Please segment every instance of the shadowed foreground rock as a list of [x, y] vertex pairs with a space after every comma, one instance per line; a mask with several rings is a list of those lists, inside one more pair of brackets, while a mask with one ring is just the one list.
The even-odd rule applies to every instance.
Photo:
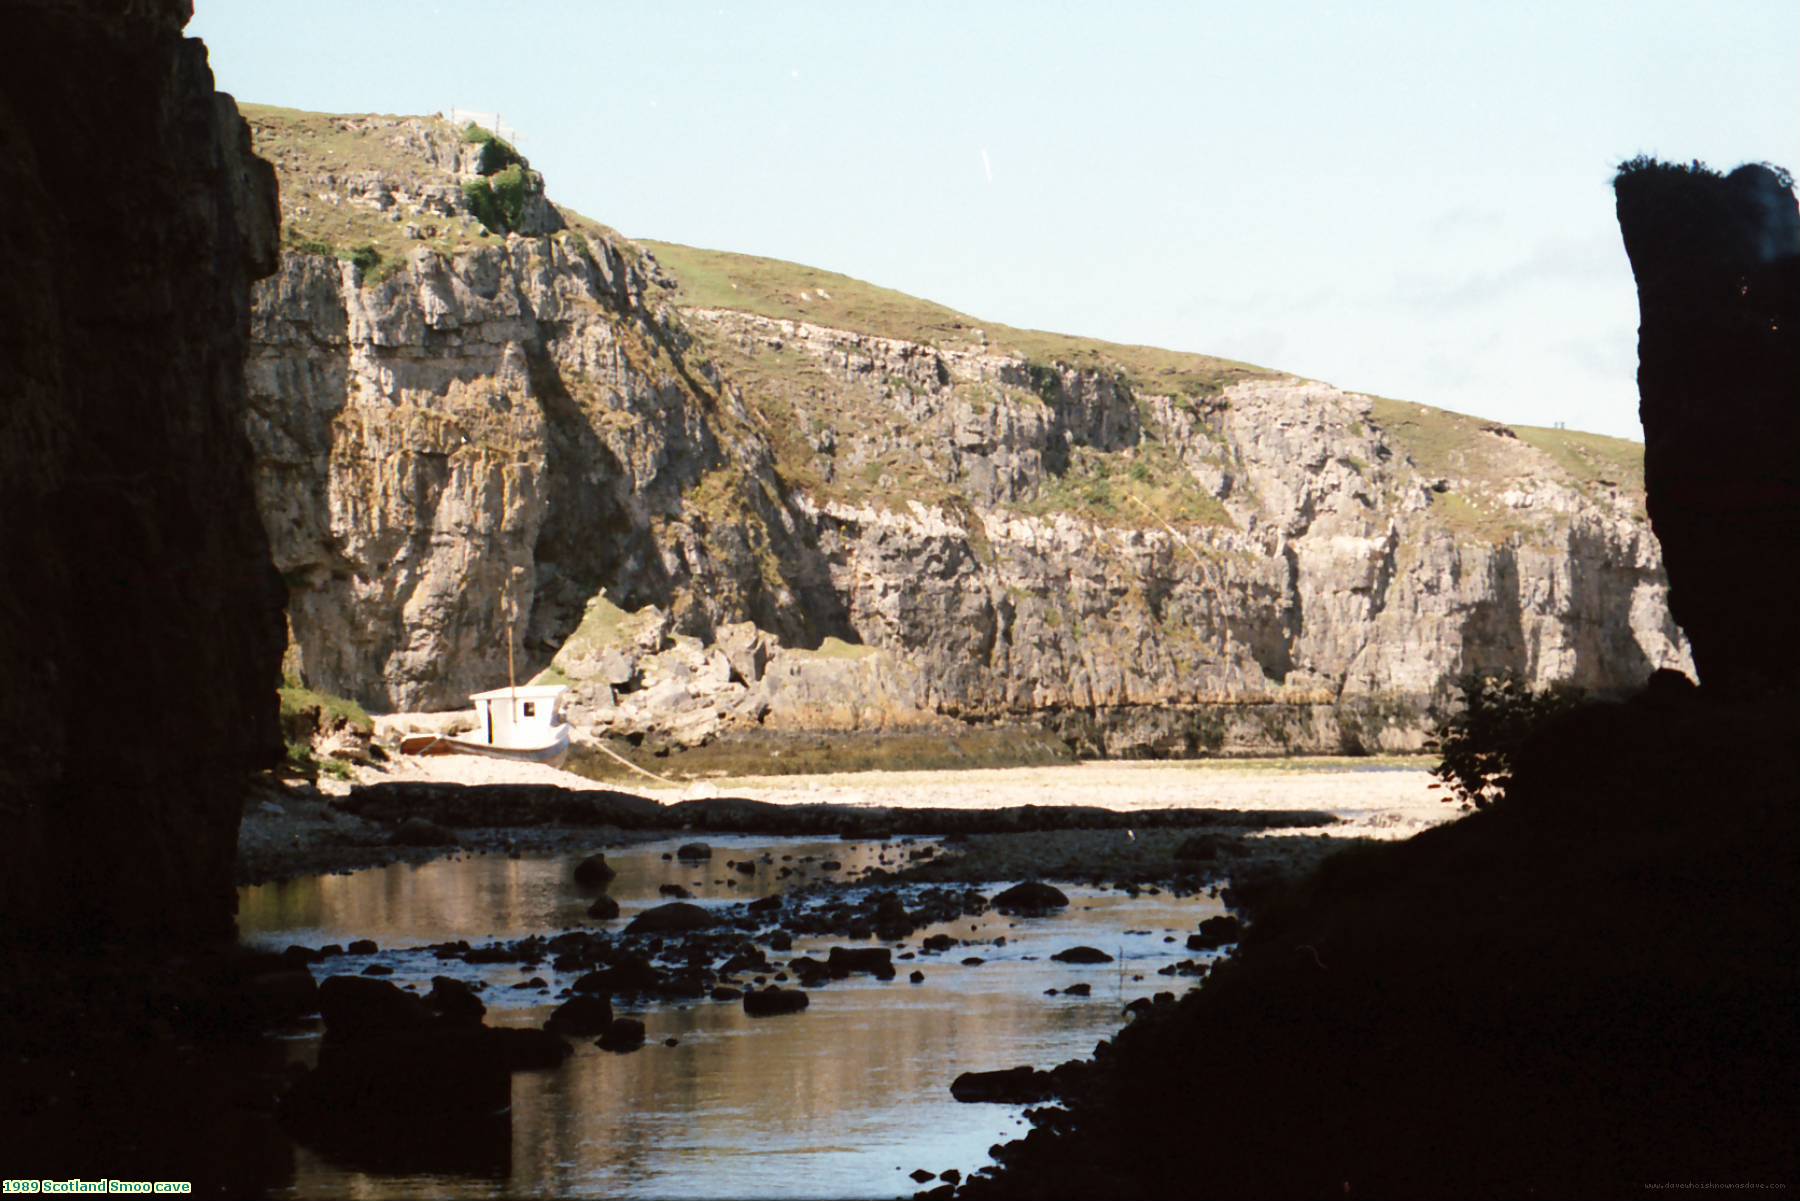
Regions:
[[1692, 689], [1661, 675], [1628, 703], [1589, 704], [1555, 718], [1523, 746], [1500, 804], [1402, 843], [1345, 850], [1296, 887], [1232, 888], [1253, 919], [1244, 931], [1206, 926], [1190, 945], [1239, 939], [1238, 951], [1181, 1001], [1151, 1006], [1058, 1091], [1067, 1109], [1036, 1110], [1037, 1129], [995, 1152], [1001, 1166], [960, 1185], [961, 1197], [1634, 1196], [1681, 1181], [1780, 1186], [1800, 1174], [1800, 1032], [1793, 1003], [1800, 979], [1793, 915], [1800, 890], [1800, 711], [1796, 581], [1796, 276], [1800, 223], [1785, 176], [1757, 167], [1730, 175], [1636, 162], [1618, 178], [1619, 212], [1642, 296], [1641, 372], [1651, 511], [1704, 686]]
[[1800, 562], [1793, 552], [1800, 543], [1800, 222], [1790, 176], [1763, 165], [1745, 165], [1723, 177], [1705, 169], [1641, 161], [1625, 164], [1616, 182], [1618, 216], [1640, 294], [1640, 412], [1645, 432], [1647, 505], [1672, 583], [1670, 610], [1687, 633], [1703, 684], [1730, 688], [1800, 683]]
[[[277, 220], [273, 170], [251, 154], [247, 130], [230, 97], [215, 93], [203, 44], [181, 37], [191, 7], [180, 0], [19, 1], [6, 5], [7, 63], [0, 75], [0, 253], [7, 279], [0, 291], [0, 739], [0, 820], [9, 844], [8, 870], [0, 873], [0, 939], [205, 939], [231, 936], [233, 856], [245, 773], [280, 754], [275, 697], [285, 599], [254, 504], [242, 373], [251, 281], [275, 269]], [[136, 682], [138, 704], [95, 725], [95, 685], [124, 677]]]

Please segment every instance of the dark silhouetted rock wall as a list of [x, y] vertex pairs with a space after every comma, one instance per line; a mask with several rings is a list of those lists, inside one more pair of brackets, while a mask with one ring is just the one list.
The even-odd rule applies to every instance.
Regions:
[[1639, 385], [1645, 438], [1647, 503], [1671, 583], [1671, 612], [1688, 635], [1703, 684], [1734, 689], [1800, 682], [1800, 562], [1795, 553], [1800, 543], [1800, 215], [1787, 173], [1761, 165], [1742, 166], [1725, 177], [1707, 170], [1638, 160], [1624, 165], [1616, 181], [1618, 216], [1638, 286], [1641, 313]]
[[254, 155], [232, 99], [215, 92], [204, 45], [181, 35], [192, 9], [187, 0], [8, 0], [6, 64], [0, 75], [0, 461], [0, 829], [6, 841], [0, 880], [0, 940], [27, 942], [149, 941], [230, 936], [233, 906], [231, 869], [245, 772], [280, 751], [274, 690], [282, 644], [282, 590], [255, 507], [243, 421], [243, 361], [250, 281], [274, 270], [278, 224], [273, 171]]

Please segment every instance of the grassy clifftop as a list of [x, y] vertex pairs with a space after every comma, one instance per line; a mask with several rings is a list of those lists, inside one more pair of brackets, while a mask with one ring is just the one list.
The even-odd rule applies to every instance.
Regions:
[[[365, 283], [383, 279], [422, 246], [450, 259], [502, 239], [472, 207], [465, 188], [483, 182], [484, 137], [436, 116], [327, 115], [246, 103], [257, 150], [277, 167], [282, 194], [284, 244], [293, 252], [330, 255], [357, 263]], [[633, 256], [640, 244], [656, 254], [679, 308], [732, 310], [950, 350], [988, 350], [1032, 363], [1116, 375], [1137, 393], [1201, 400], [1243, 381], [1287, 379], [1285, 373], [1224, 358], [1006, 326], [852, 277], [792, 262], [655, 241], [635, 243], [568, 209], [558, 209], [566, 238], [599, 239]], [[1566, 430], [1515, 427], [1410, 402], [1373, 398], [1367, 420], [1429, 480], [1442, 480], [1440, 519], [1472, 534], [1499, 539], [1519, 528], [1520, 518], [1497, 499], [1515, 480], [1562, 479], [1595, 500], [1642, 497], [1642, 446], [1635, 442]], [[833, 423], [827, 409], [840, 408], [846, 436], [891, 419], [891, 397], [853, 395], [805, 355], [783, 352], [740, 356], [714, 347], [728, 373], [746, 387], [754, 406], [769, 413], [785, 469], [799, 483], [852, 498], [898, 492], [934, 500], [951, 482], [942, 470], [903, 448], [827, 466], [806, 438]], [[1212, 524], [1224, 520], [1217, 502], [1193, 492], [1185, 471], [1150, 454], [1077, 450], [1054, 486], [1021, 506], [1028, 511], [1063, 510], [1137, 523], [1146, 502], [1159, 519]], [[1129, 487], [1148, 472], [1184, 491], [1178, 498], [1143, 497], [1131, 505], [1108, 505], [1099, 494]]]
[[640, 239], [678, 283], [677, 302], [685, 307], [730, 309], [951, 349], [989, 349], [1033, 361], [1062, 363], [1075, 368], [1121, 370], [1138, 390], [1179, 395], [1207, 395], [1241, 379], [1278, 376], [1279, 372], [1223, 358], [1012, 327], [976, 318], [938, 304], [836, 273], [785, 261]]
[[[979, 319], [939, 304], [833, 272], [780, 260], [640, 239], [677, 283], [676, 302], [686, 308], [733, 310], [951, 349], [988, 349], [1033, 361], [1120, 372], [1141, 393], [1208, 396], [1244, 379], [1282, 377], [1285, 373], [1218, 357], [1012, 327]], [[1372, 419], [1406, 451], [1423, 472], [1480, 486], [1499, 482], [1541, 453], [1549, 462], [1533, 462], [1538, 469], [1561, 473], [1584, 491], [1612, 488], [1641, 495], [1643, 484], [1641, 443], [1576, 431], [1504, 424], [1419, 404], [1374, 397]]]

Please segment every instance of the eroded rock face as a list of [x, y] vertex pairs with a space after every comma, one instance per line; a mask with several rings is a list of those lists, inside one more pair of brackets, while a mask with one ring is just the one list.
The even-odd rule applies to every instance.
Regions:
[[[1606, 691], [1635, 687], [1656, 667], [1688, 667], [1639, 495], [1635, 447], [1506, 427], [1247, 368], [1212, 390], [1160, 386], [1103, 363], [1041, 362], [974, 338], [937, 345], [719, 308], [674, 305], [672, 280], [643, 248], [570, 216], [569, 229], [448, 249], [421, 243], [375, 272], [296, 247], [258, 296], [251, 378], [260, 493], [308, 682], [382, 708], [450, 708], [507, 676], [508, 619], [521, 678], [549, 665], [575, 686], [567, 707], [581, 729], [690, 747], [742, 730], [909, 731], [991, 721], [1037, 721], [1090, 754], [1416, 749], [1457, 674], [1494, 669]], [[284, 167], [283, 188], [385, 221], [377, 199], [426, 195], [421, 173], [458, 171], [420, 119], [297, 116], [268, 136], [295, 139], [303, 117], [411, 165], [391, 188]]]
[[[1800, 681], [1800, 608], [1790, 602], [1800, 584], [1800, 565], [1792, 551], [1800, 542], [1800, 218], [1790, 177], [1764, 165], [1745, 165], [1723, 177], [1701, 168], [1639, 162], [1625, 165], [1616, 182], [1618, 216], [1638, 286], [1641, 313], [1639, 386], [1646, 441], [1646, 480], [1650, 513], [1672, 580], [1671, 610], [1689, 636], [1703, 684], [1733, 690]], [[1756, 564], [1752, 584], [1743, 573], [1745, 563]]]
[[251, 280], [275, 268], [277, 223], [274, 172], [255, 156], [231, 98], [215, 93], [203, 44], [181, 36], [191, 6], [178, 0], [86, 4], [25, 0], [7, 8], [8, 65], [0, 75], [0, 188], [7, 198], [0, 242], [8, 280], [0, 296], [0, 678], [0, 818], [8, 832], [8, 869], [0, 875], [1, 939], [89, 940], [229, 937], [233, 910], [232, 866], [244, 775], [280, 754], [275, 688], [282, 638], [282, 593], [255, 506], [244, 422], [242, 367]]

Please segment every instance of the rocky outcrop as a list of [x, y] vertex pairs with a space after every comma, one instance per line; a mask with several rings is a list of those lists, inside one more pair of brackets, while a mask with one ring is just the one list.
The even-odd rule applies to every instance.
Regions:
[[[259, 291], [250, 377], [261, 495], [307, 682], [381, 708], [459, 708], [466, 694], [505, 678], [509, 660], [575, 686], [570, 708], [584, 731], [686, 747], [742, 731], [897, 730], [1031, 720], [1093, 754], [1413, 748], [1457, 674], [1490, 669], [1610, 691], [1687, 662], [1636, 488], [1641, 469], [1631, 444], [1556, 431], [1517, 429], [1191, 355], [1145, 366], [1137, 349], [898, 320], [809, 318], [763, 302], [760, 260], [715, 255], [703, 273], [665, 247], [665, 259], [567, 212], [562, 228], [490, 239], [457, 204], [474, 165], [445, 123], [421, 118], [335, 118], [257, 109], [252, 124], [310, 213], [290, 224], [282, 272]], [[326, 217], [359, 224], [337, 259], [321, 252]], [[391, 227], [432, 217], [434, 237], [392, 243]], [[701, 277], [744, 307], [702, 302], [688, 282]], [[319, 139], [354, 146], [326, 163], [305, 149]]]
[[[257, 158], [231, 99], [215, 92], [202, 43], [181, 37], [191, 6], [178, 0], [140, 0], [103, 4], [29, 0], [8, 6], [8, 66], [0, 76], [0, 186], [8, 200], [0, 237], [8, 283], [0, 292], [0, 644], [0, 811], [11, 854], [0, 884], [4, 940], [76, 941], [222, 938], [231, 935], [233, 854], [246, 772], [279, 756], [276, 697], [283, 600], [253, 499], [241, 382], [251, 280], [276, 267], [276, 202], [273, 172]], [[116, 712], [121, 695], [133, 697], [128, 720]]]
[[[1762, 597], [1791, 597], [1800, 586], [1800, 566], [1789, 551], [1800, 541], [1800, 223], [1791, 176], [1755, 163], [1721, 176], [1703, 168], [1638, 160], [1625, 164], [1616, 181], [1618, 216], [1638, 286], [1641, 415], [1646, 435], [1646, 478], [1650, 516], [1679, 589], [1670, 597], [1674, 613], [1691, 640], [1703, 684], [1736, 690], [1800, 682], [1800, 609], [1760, 604]], [[1754, 586], [1746, 588], [1742, 568], [1757, 563]]]

